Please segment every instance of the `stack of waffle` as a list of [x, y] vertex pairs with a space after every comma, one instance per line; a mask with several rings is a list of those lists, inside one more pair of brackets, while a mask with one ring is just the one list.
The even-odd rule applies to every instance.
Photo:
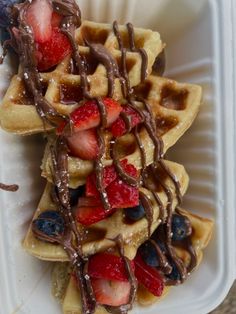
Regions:
[[[147, 187], [139, 186], [139, 192], [143, 194], [148, 198], [153, 210], [151, 224], [145, 216], [139, 220], [132, 223], [126, 223], [124, 210], [120, 209], [104, 219], [85, 227], [76, 221], [77, 228], [83, 234], [82, 245], [82, 252], [84, 257], [88, 257], [100, 252], [106, 251], [116, 247], [116, 239], [122, 235], [124, 255], [131, 260], [135, 258], [139, 247], [165, 222], [170, 212], [177, 212], [181, 215], [188, 218], [192, 225], [191, 242], [196, 253], [197, 267], [201, 261], [204, 249], [210, 240], [213, 224], [210, 220], [194, 215], [187, 210], [179, 207], [179, 196], [175, 189], [177, 182], [180, 196], [184, 196], [188, 187], [189, 179], [185, 169], [182, 165], [165, 159], [165, 154], [177, 141], [192, 124], [198, 112], [201, 101], [201, 86], [177, 82], [157, 75], [153, 66], [158, 57], [163, 52], [164, 46], [158, 33], [134, 27], [136, 51], [129, 50], [129, 34], [126, 26], [119, 26], [120, 36], [126, 51], [126, 65], [130, 87], [138, 97], [135, 101], [135, 105], [142, 110], [143, 102], [138, 99], [144, 100], [148, 103], [156, 125], [156, 134], [163, 146], [163, 154], [161, 158], [161, 165], [155, 167], [157, 176], [162, 179], [162, 183], [150, 191]], [[48, 180], [42, 197], [33, 218], [33, 222], [44, 212], [50, 210], [58, 211], [58, 204], [51, 195], [55, 187], [55, 177], [52, 153], [57, 141], [55, 127], [44, 121], [39, 117], [33, 102], [24, 84], [21, 66], [19, 72], [13, 77], [8, 90], [2, 102], [0, 110], [0, 119], [2, 128], [13, 133], [26, 135], [41, 132], [46, 134], [48, 139], [42, 164], [42, 176]], [[31, 223], [23, 244], [25, 250], [39, 259], [56, 262], [52, 277], [54, 294], [58, 296], [62, 303], [64, 313], [82, 314], [81, 298], [79, 289], [73, 276], [68, 254], [62, 245], [44, 241], [35, 234]], [[89, 84], [89, 90], [91, 97], [106, 97], [109, 89], [109, 82], [105, 67], [91, 55], [91, 49], [88, 43], [102, 44], [110, 53], [115, 60], [121, 73], [123, 58], [119, 43], [111, 25], [84, 21], [75, 34], [75, 40], [82, 58], [89, 66], [86, 71]], [[68, 56], [50, 72], [40, 74], [43, 87], [43, 96], [58, 113], [68, 116], [81, 105], [83, 98], [81, 83], [81, 77], [76, 71], [72, 57]], [[138, 170], [143, 171], [141, 145], [146, 157], [146, 167], [151, 167], [155, 162], [155, 147], [153, 140], [145, 127], [136, 128], [140, 141], [139, 146], [133, 132], [128, 133], [117, 139], [117, 155], [120, 160], [126, 160]], [[74, 157], [69, 154], [68, 159], [69, 187], [75, 189], [85, 184], [87, 178], [94, 170], [94, 162]], [[152, 294], [144, 286], [139, 285], [137, 292], [137, 301], [143, 305], [151, 304], [160, 299]], [[114, 80], [113, 98], [121, 104], [125, 103], [121, 80], [117, 76]], [[174, 248], [177, 255], [186, 266], [190, 263], [190, 254], [183, 246]], [[142, 81], [142, 58], [137, 49], [142, 49], [148, 57], [146, 79]], [[111, 154], [107, 153], [103, 160], [103, 166], [111, 165], [113, 161]], [[98, 306], [95, 313], [108, 313], [104, 307]], [[163, 175], [163, 169], [167, 169], [172, 175]], [[152, 175], [149, 171], [146, 180], [152, 180]], [[110, 151], [109, 140], [106, 144], [106, 151]], [[163, 295], [169, 289], [165, 288]], [[163, 210], [162, 216], [160, 203]]]

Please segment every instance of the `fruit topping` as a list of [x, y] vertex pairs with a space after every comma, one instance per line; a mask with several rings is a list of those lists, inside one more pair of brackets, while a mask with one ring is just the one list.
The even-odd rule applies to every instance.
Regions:
[[113, 213], [116, 209], [112, 209], [107, 211], [106, 212], [100, 200], [96, 198], [92, 197], [81, 197], [78, 202], [78, 206], [76, 209], [75, 216], [76, 214], [76, 220], [80, 223], [84, 225], [90, 225], [95, 223], [105, 218]]
[[142, 257], [143, 261], [148, 265], [154, 267], [158, 267], [159, 265], [159, 260], [157, 252], [154, 246], [150, 241], [146, 241], [140, 248], [139, 252]]
[[125, 214], [126, 218], [127, 218], [133, 221], [137, 221], [143, 218], [144, 216], [145, 218], [146, 213], [144, 207], [143, 208], [142, 204], [140, 204], [134, 207], [128, 208], [125, 210]]
[[0, 27], [4, 28], [8, 27], [12, 24], [11, 15], [11, 9], [13, 5], [20, 2], [21, 1], [13, 0], [1, 0], [0, 3]]
[[[117, 174], [113, 165], [109, 166], [106, 166], [103, 170], [103, 179], [102, 183], [104, 188], [108, 188], [106, 187], [117, 178]], [[93, 173], [87, 177], [86, 184], [86, 196], [92, 196], [99, 197], [99, 191], [97, 190], [96, 183], [96, 178], [95, 173]]]
[[33, 221], [33, 229], [39, 231], [39, 232], [44, 234], [49, 237], [56, 237], [64, 233], [64, 220], [58, 211], [49, 210], [42, 213], [38, 216], [38, 218]]
[[52, 27], [60, 27], [61, 22], [62, 20], [62, 16], [55, 12], [53, 12], [52, 15], [51, 23]]
[[38, 63], [38, 69], [41, 71], [45, 71], [60, 63], [67, 55], [71, 53], [72, 48], [70, 43], [67, 37], [61, 31], [58, 27], [54, 27], [52, 30], [52, 34], [49, 40], [45, 42], [36, 44], [36, 55]]
[[[89, 129], [95, 127], [97, 127], [100, 123], [101, 119], [99, 109], [96, 101], [92, 100], [88, 101], [83, 105], [78, 108], [71, 114], [71, 118], [74, 124], [76, 131], [80, 131]], [[108, 126], [115, 121], [118, 117], [122, 109], [120, 104], [114, 100], [109, 98], [105, 98], [104, 97], [103, 102], [106, 108], [107, 114], [107, 122]]]
[[176, 214], [174, 214], [172, 218], [172, 231], [173, 235], [172, 236], [173, 241], [181, 241], [187, 237], [187, 236], [191, 235], [192, 231], [191, 224], [187, 218], [183, 216]]
[[72, 50], [70, 42], [66, 35], [64, 35], [60, 29], [60, 24], [63, 17], [53, 11], [51, 4], [48, 0], [33, 0], [29, 6], [26, 13], [26, 22], [32, 30], [35, 43], [36, 55], [38, 69], [41, 71], [44, 71], [49, 69], [61, 62]]
[[[141, 122], [142, 119], [141, 118], [139, 114], [133, 109], [129, 106], [127, 105], [123, 105], [122, 108], [122, 113], [125, 114], [130, 122], [131, 129]], [[113, 135], [113, 136], [117, 137], [121, 136], [127, 132], [127, 127], [123, 118], [121, 116], [111, 125], [110, 129]]]
[[130, 185], [121, 180], [121, 179], [118, 178], [110, 184], [106, 189], [108, 197], [108, 200], [112, 208], [126, 208], [134, 206], [137, 206], [139, 203], [139, 191], [137, 187], [130, 186]]
[[102, 305], [119, 306], [123, 305], [128, 304], [131, 291], [131, 284], [128, 282], [113, 280], [101, 279], [91, 278], [91, 283], [93, 290], [97, 303], [101, 304]]
[[30, 5], [26, 13], [26, 23], [32, 28], [34, 36], [35, 41], [38, 43], [42, 43], [46, 42], [50, 40], [52, 35], [52, 27], [51, 22], [53, 10], [48, 0], [34, 0]]
[[85, 186], [79, 186], [79, 187], [75, 189], [69, 188], [70, 204], [72, 206], [74, 206], [78, 204], [79, 197], [83, 196], [85, 191]]
[[135, 263], [135, 275], [139, 283], [141, 284], [149, 290], [153, 295], [157, 296], [161, 296], [164, 288], [164, 283], [162, 278], [158, 270], [146, 264], [143, 260], [141, 256], [142, 255], [137, 254], [134, 261]]
[[[89, 100], [82, 105], [76, 109], [71, 113], [71, 121], [73, 122], [75, 131], [76, 132], [80, 131], [85, 130], [99, 126], [101, 120], [100, 113], [97, 103], [95, 100]], [[102, 100], [105, 106], [107, 115], [107, 126], [111, 125], [118, 117], [122, 109], [121, 105], [116, 101], [110, 98], [104, 98]], [[62, 123], [58, 128], [58, 133], [62, 132], [65, 126], [65, 123]]]
[[74, 133], [72, 136], [67, 137], [68, 146], [70, 150], [70, 154], [73, 156], [78, 157], [84, 160], [93, 160], [97, 157], [99, 150], [96, 131], [95, 129], [88, 129], [90, 130], [86, 130]]
[[[88, 273], [91, 277], [99, 279], [117, 280], [120, 281], [128, 281], [128, 277], [124, 259], [121, 257], [106, 253], [98, 253], [90, 258], [88, 266]], [[130, 265], [134, 271], [134, 262], [130, 261]]]
[[[103, 170], [103, 179], [102, 183], [104, 188], [107, 188], [116, 178], [117, 180], [118, 175], [113, 165], [109, 166], [106, 166]], [[96, 187], [96, 178], [95, 173], [93, 173], [87, 177], [86, 184], [86, 195], [89, 196], [99, 196], [99, 193]], [[137, 170], [133, 165], [129, 164], [128, 163], [126, 159], [125, 159], [121, 161], [121, 163], [122, 167], [125, 172], [131, 176], [135, 177], [139, 176]]]
[[[139, 204], [139, 192], [137, 187], [131, 186], [123, 181], [119, 176], [116, 171], [114, 166], [106, 166], [103, 171], [103, 185], [106, 190], [108, 197], [109, 202], [112, 208], [125, 208], [135, 206]], [[96, 178], [94, 173], [87, 177], [86, 186], [86, 196], [92, 196], [99, 197], [99, 193], [96, 187]], [[129, 175], [135, 178], [139, 177], [138, 176], [138, 172], [136, 168], [132, 165], [128, 163], [125, 158], [121, 163], [123, 170]]]

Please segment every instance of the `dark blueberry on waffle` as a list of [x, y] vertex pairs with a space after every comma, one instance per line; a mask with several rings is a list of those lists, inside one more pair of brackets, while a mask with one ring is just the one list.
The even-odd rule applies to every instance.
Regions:
[[159, 265], [159, 260], [156, 249], [155, 248], [153, 244], [149, 241], [146, 241], [140, 248], [140, 253], [145, 263], [150, 266], [154, 267], [158, 267]]
[[145, 211], [144, 207], [140, 204], [139, 205], [134, 207], [128, 208], [125, 210], [126, 219], [127, 218], [133, 221], [137, 221], [144, 217], [145, 215]]
[[33, 221], [33, 229], [38, 233], [42, 233], [49, 237], [56, 237], [64, 233], [64, 220], [58, 211], [46, 211], [39, 215], [37, 219]]
[[172, 237], [173, 241], [181, 241], [191, 234], [191, 225], [189, 221], [186, 217], [176, 214], [174, 214], [172, 218], [172, 233], [173, 233]]

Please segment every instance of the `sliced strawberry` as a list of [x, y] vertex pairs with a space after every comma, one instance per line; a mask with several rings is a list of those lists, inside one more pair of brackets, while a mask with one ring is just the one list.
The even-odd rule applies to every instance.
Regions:
[[[99, 279], [117, 280], [120, 281], [128, 281], [128, 277], [124, 259], [121, 257], [106, 253], [98, 253], [90, 258], [89, 260], [88, 269], [88, 273], [91, 277]], [[134, 262], [130, 260], [130, 264], [134, 272]]]
[[70, 43], [67, 37], [61, 31], [57, 26], [52, 29], [52, 33], [50, 39], [47, 41], [42, 43], [38, 43], [36, 46], [36, 53], [38, 64], [38, 68], [40, 71], [44, 71], [49, 69], [61, 62], [72, 50], [71, 44]]
[[[102, 183], [104, 188], [105, 188], [112, 182], [117, 178], [117, 173], [113, 165], [109, 166], [106, 166], [103, 170], [103, 181]], [[94, 196], [99, 197], [99, 191], [97, 190], [96, 183], [96, 178], [95, 173], [93, 173], [87, 177], [86, 184], [86, 195], [89, 196]]]
[[139, 177], [138, 176], [138, 170], [133, 166], [135, 165], [129, 164], [127, 159], [123, 159], [121, 162], [122, 167], [125, 172], [131, 176], [135, 178]]
[[52, 13], [51, 23], [52, 27], [59, 27], [62, 20], [62, 16], [55, 12]]
[[127, 208], [137, 206], [139, 203], [139, 191], [137, 187], [134, 187], [128, 184], [121, 180], [121, 179], [118, 178], [110, 184], [107, 188], [106, 190], [108, 197], [109, 202], [112, 208]]
[[134, 260], [135, 264], [135, 275], [139, 283], [140, 283], [150, 291], [153, 295], [157, 296], [161, 296], [164, 288], [164, 283], [162, 278], [159, 272], [155, 268], [148, 265], [143, 261], [141, 256], [138, 253]]
[[[111, 125], [110, 129], [114, 137], [118, 137], [121, 136], [127, 132], [126, 124], [125, 123], [122, 117], [120, 117]], [[132, 128], [141, 122], [141, 118], [139, 114], [133, 109], [129, 106], [127, 105], [123, 105], [122, 108], [122, 112], [124, 112], [127, 116], [131, 123], [131, 126]]]
[[[103, 187], [106, 188], [114, 181], [117, 177], [118, 176], [114, 166], [113, 165], [109, 166], [108, 166], [103, 169]], [[99, 197], [99, 192], [96, 187], [96, 178], [95, 173], [93, 173], [87, 177], [86, 184], [86, 195], [88, 196], [92, 196]], [[121, 165], [122, 165], [124, 171], [131, 176], [136, 177], [138, 176], [138, 172], [136, 168], [132, 165], [127, 163], [129, 162], [125, 159], [121, 161]]]
[[92, 160], [96, 159], [99, 150], [97, 138], [96, 131], [95, 129], [88, 129], [90, 130], [86, 130], [75, 133], [71, 136], [67, 138], [68, 146], [70, 150], [71, 155], [78, 157], [85, 160]]
[[124, 305], [128, 303], [131, 290], [131, 286], [129, 282], [125, 282], [114, 280], [99, 279], [91, 278], [91, 282], [94, 294], [96, 299], [98, 303], [103, 305], [118, 306]]
[[[96, 127], [100, 124], [100, 114], [97, 103], [96, 101], [92, 100], [93, 101], [88, 101], [83, 105], [78, 108], [71, 114], [71, 118], [74, 123], [74, 127], [76, 128], [76, 131], [80, 131], [85, 130]], [[114, 100], [109, 98], [104, 98], [103, 101], [105, 105], [107, 112], [107, 119], [108, 125], [109, 125], [115, 121], [118, 117], [122, 109], [120, 104]]]
[[47, 0], [35, 0], [33, 1], [32, 1], [26, 13], [26, 21], [28, 25], [32, 28], [34, 34], [34, 38], [37, 43], [44, 43], [50, 40], [50, 39], [52, 35], [52, 28], [51, 23], [52, 13], [53, 11], [49, 1]]
[[75, 213], [76, 217], [76, 220], [80, 223], [87, 226], [95, 223], [102, 220], [113, 213], [116, 209], [112, 209], [108, 211], [105, 211], [103, 206], [100, 200], [97, 199], [92, 197], [81, 197], [79, 200], [78, 206]]

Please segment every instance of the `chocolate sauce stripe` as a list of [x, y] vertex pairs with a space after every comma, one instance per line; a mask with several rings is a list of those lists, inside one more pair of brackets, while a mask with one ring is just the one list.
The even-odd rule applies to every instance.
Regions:
[[142, 48], [136, 48], [135, 44], [134, 33], [133, 25], [131, 23], [127, 23], [128, 34], [129, 36], [130, 50], [133, 52], [138, 52], [140, 55], [142, 60], [141, 69], [141, 81], [144, 81], [146, 78], [148, 74], [147, 72], [148, 58], [146, 51]]
[[5, 191], [16, 192], [19, 188], [19, 186], [15, 184], [9, 185], [2, 183], [0, 183], [0, 189]]

